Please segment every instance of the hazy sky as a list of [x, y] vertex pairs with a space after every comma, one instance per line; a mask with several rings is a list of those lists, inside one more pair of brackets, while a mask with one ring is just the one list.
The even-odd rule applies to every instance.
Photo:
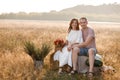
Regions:
[[115, 2], [120, 3], [120, 0], [0, 0], [0, 13], [17, 12], [21, 11], [28, 12], [48, 12], [52, 10], [54, 10], [58, 11], [63, 9], [66, 8], [72, 7], [80, 4], [91, 5], [98, 5], [106, 3], [106, 4], [113, 3]]

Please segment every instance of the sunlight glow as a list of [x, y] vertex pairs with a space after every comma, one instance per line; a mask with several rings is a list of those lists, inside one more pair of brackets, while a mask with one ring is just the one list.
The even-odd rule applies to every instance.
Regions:
[[71, 7], [82, 4], [87, 5], [97, 5], [106, 4], [113, 3], [115, 2], [120, 3], [120, 0], [0, 0], [0, 13], [12, 12], [16, 12], [23, 11], [28, 13], [31, 12], [48, 12], [52, 10], [60, 11], [60, 10]]

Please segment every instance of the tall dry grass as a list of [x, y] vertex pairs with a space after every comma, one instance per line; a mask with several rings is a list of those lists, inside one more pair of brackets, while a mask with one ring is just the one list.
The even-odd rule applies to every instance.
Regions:
[[[53, 41], [57, 38], [61, 38], [65, 39], [65, 37], [67, 34], [67, 30], [69, 22], [65, 22], [53, 21], [52, 22], [46, 21], [29, 21], [11, 20], [0, 20], [0, 80], [41, 80], [41, 79], [45, 80], [49, 79], [50, 80], [59, 80], [63, 79], [66, 80], [71, 79], [70, 77], [66, 76], [61, 77], [61, 79], [57, 74], [56, 76], [57, 71], [51, 71], [49, 70], [47, 65], [49, 64], [49, 56], [46, 57], [46, 65], [43, 70], [42, 73], [36, 73], [34, 70], [33, 62], [30, 56], [26, 55], [24, 51], [24, 42], [27, 41], [32, 41], [36, 46], [40, 46], [44, 41], [44, 43], [53, 44]], [[104, 24], [94, 23], [90, 23], [90, 26], [95, 30], [96, 36], [96, 41], [98, 52], [103, 56], [104, 64], [112, 66], [116, 69], [116, 73], [113, 74], [109, 73], [103, 73], [102, 78], [104, 80], [118, 80], [120, 79], [119, 74], [120, 76], [120, 58], [119, 60], [120, 54], [120, 24], [108, 24], [102, 23]]]

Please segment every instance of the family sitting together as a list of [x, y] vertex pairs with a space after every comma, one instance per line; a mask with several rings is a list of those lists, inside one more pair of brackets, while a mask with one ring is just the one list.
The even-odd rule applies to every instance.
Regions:
[[[68, 33], [65, 44], [66, 44], [62, 49], [62, 51], [58, 50], [54, 55], [54, 60], [58, 60], [59, 62], [59, 69], [58, 73], [60, 73], [61, 75], [62, 71], [62, 67], [67, 64], [70, 65], [68, 66], [72, 68], [72, 69], [70, 73], [71, 74], [76, 74], [77, 72], [78, 65], [77, 67], [78, 59], [78, 55], [88, 56], [89, 58], [89, 65], [88, 76], [93, 76], [93, 72], [94, 64], [95, 56], [97, 52], [96, 47], [95, 38], [95, 34], [93, 29], [87, 26], [88, 23], [87, 18], [83, 17], [79, 19], [79, 22], [78, 19], [72, 19], [70, 23], [70, 25], [68, 29]], [[81, 27], [81, 29], [79, 29], [79, 24]]]

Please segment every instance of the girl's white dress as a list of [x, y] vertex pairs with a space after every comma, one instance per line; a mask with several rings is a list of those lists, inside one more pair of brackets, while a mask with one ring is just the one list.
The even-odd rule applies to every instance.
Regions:
[[[68, 51], [67, 47], [69, 46], [67, 45], [63, 47], [62, 52], [60, 50], [55, 53], [53, 59], [54, 57], [54, 61], [58, 60], [59, 62], [59, 67], [63, 67], [66, 63], [67, 64], [72, 67], [72, 51]], [[82, 33], [82, 31], [80, 30], [71, 30], [68, 35], [66, 39], [67, 39], [69, 43], [79, 43], [83, 42]]]

